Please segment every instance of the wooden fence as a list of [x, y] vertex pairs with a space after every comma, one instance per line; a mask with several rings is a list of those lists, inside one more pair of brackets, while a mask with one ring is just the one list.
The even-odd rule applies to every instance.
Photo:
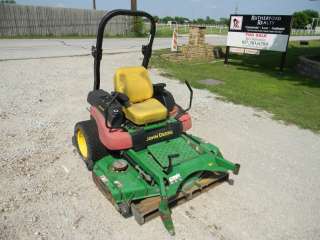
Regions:
[[[27, 6], [7, 4], [0, 4], [0, 37], [29, 36], [57, 36], [76, 35], [85, 36], [96, 35], [98, 25], [101, 18], [107, 12], [103, 11], [100, 11], [81, 9], [58, 8], [50, 7]], [[119, 16], [111, 20], [110, 24], [108, 24], [105, 33], [112, 35], [124, 35], [131, 31], [132, 28], [130, 22], [129, 17]]]

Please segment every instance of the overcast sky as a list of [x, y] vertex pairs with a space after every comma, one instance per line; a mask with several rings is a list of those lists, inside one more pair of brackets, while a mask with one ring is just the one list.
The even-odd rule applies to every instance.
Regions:
[[[210, 16], [212, 18], [227, 17], [230, 13], [234, 13], [236, 6], [238, 6], [238, 13], [259, 14], [290, 14], [296, 11], [307, 9], [312, 9], [320, 12], [320, 0], [316, 1], [317, 0], [138, 0], [138, 9], [147, 11], [154, 15], [163, 16], [184, 16], [190, 18], [194, 18]], [[92, 8], [92, 0], [15, 0], [20, 4], [44, 6], [68, 7], [73, 8]], [[110, 10], [118, 8], [130, 8], [130, 0], [96, 0], [97, 9], [106, 10]]]

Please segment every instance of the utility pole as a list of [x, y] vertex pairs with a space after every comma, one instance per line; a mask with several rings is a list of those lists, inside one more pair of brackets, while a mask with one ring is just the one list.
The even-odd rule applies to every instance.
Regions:
[[96, 10], [96, 2], [97, 1], [93, 0], [93, 9]]
[[[136, 34], [138, 31], [138, 19], [137, 17], [133, 17], [133, 30]], [[137, 11], [137, 0], [131, 0], [131, 11]]]
[[235, 14], [238, 14], [239, 6], [238, 2], [236, 2], [235, 10]]
[[131, 0], [131, 10], [133, 11], [137, 11], [137, 0]]

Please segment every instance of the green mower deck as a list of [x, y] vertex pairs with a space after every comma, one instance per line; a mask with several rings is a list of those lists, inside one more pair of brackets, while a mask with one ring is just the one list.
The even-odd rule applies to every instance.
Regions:
[[[170, 208], [192, 198], [202, 192], [228, 179], [228, 171], [231, 170], [238, 175], [240, 165], [231, 163], [223, 158], [218, 148], [191, 135], [183, 134], [180, 137], [151, 145], [141, 151], [127, 150], [123, 151], [120, 158], [109, 155], [96, 162], [93, 171], [93, 178], [98, 187], [121, 213], [126, 206], [125, 215], [128, 216], [132, 213], [139, 224], [142, 224], [156, 216], [160, 215], [167, 230], [174, 235], [174, 230]], [[121, 160], [128, 163], [126, 169], [120, 171], [114, 170], [114, 163]]]

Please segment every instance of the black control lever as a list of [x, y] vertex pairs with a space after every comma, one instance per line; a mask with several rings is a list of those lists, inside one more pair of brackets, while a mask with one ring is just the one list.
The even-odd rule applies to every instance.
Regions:
[[180, 154], [170, 154], [172, 155], [168, 155], [168, 161], [169, 159], [167, 168], [163, 171], [167, 174], [169, 174], [172, 170], [172, 165], [173, 167], [172, 162], [172, 161], [175, 157], [176, 158], [180, 156]]
[[142, 45], [142, 54], [145, 55], [146, 55], [148, 49], [148, 45]]
[[189, 82], [186, 79], [185, 83], [187, 86], [189, 90], [190, 94], [190, 96], [189, 105], [187, 109], [182, 109], [182, 111], [178, 114], [177, 115], [175, 118], [178, 119], [185, 113], [190, 110], [192, 106], [193, 96], [193, 91], [191, 86]]
[[190, 92], [190, 97], [189, 106], [186, 110], [185, 108], [185, 112], [189, 111], [191, 109], [193, 98], [193, 91], [191, 86], [189, 82], [186, 80], [185, 83], [187, 86]]

